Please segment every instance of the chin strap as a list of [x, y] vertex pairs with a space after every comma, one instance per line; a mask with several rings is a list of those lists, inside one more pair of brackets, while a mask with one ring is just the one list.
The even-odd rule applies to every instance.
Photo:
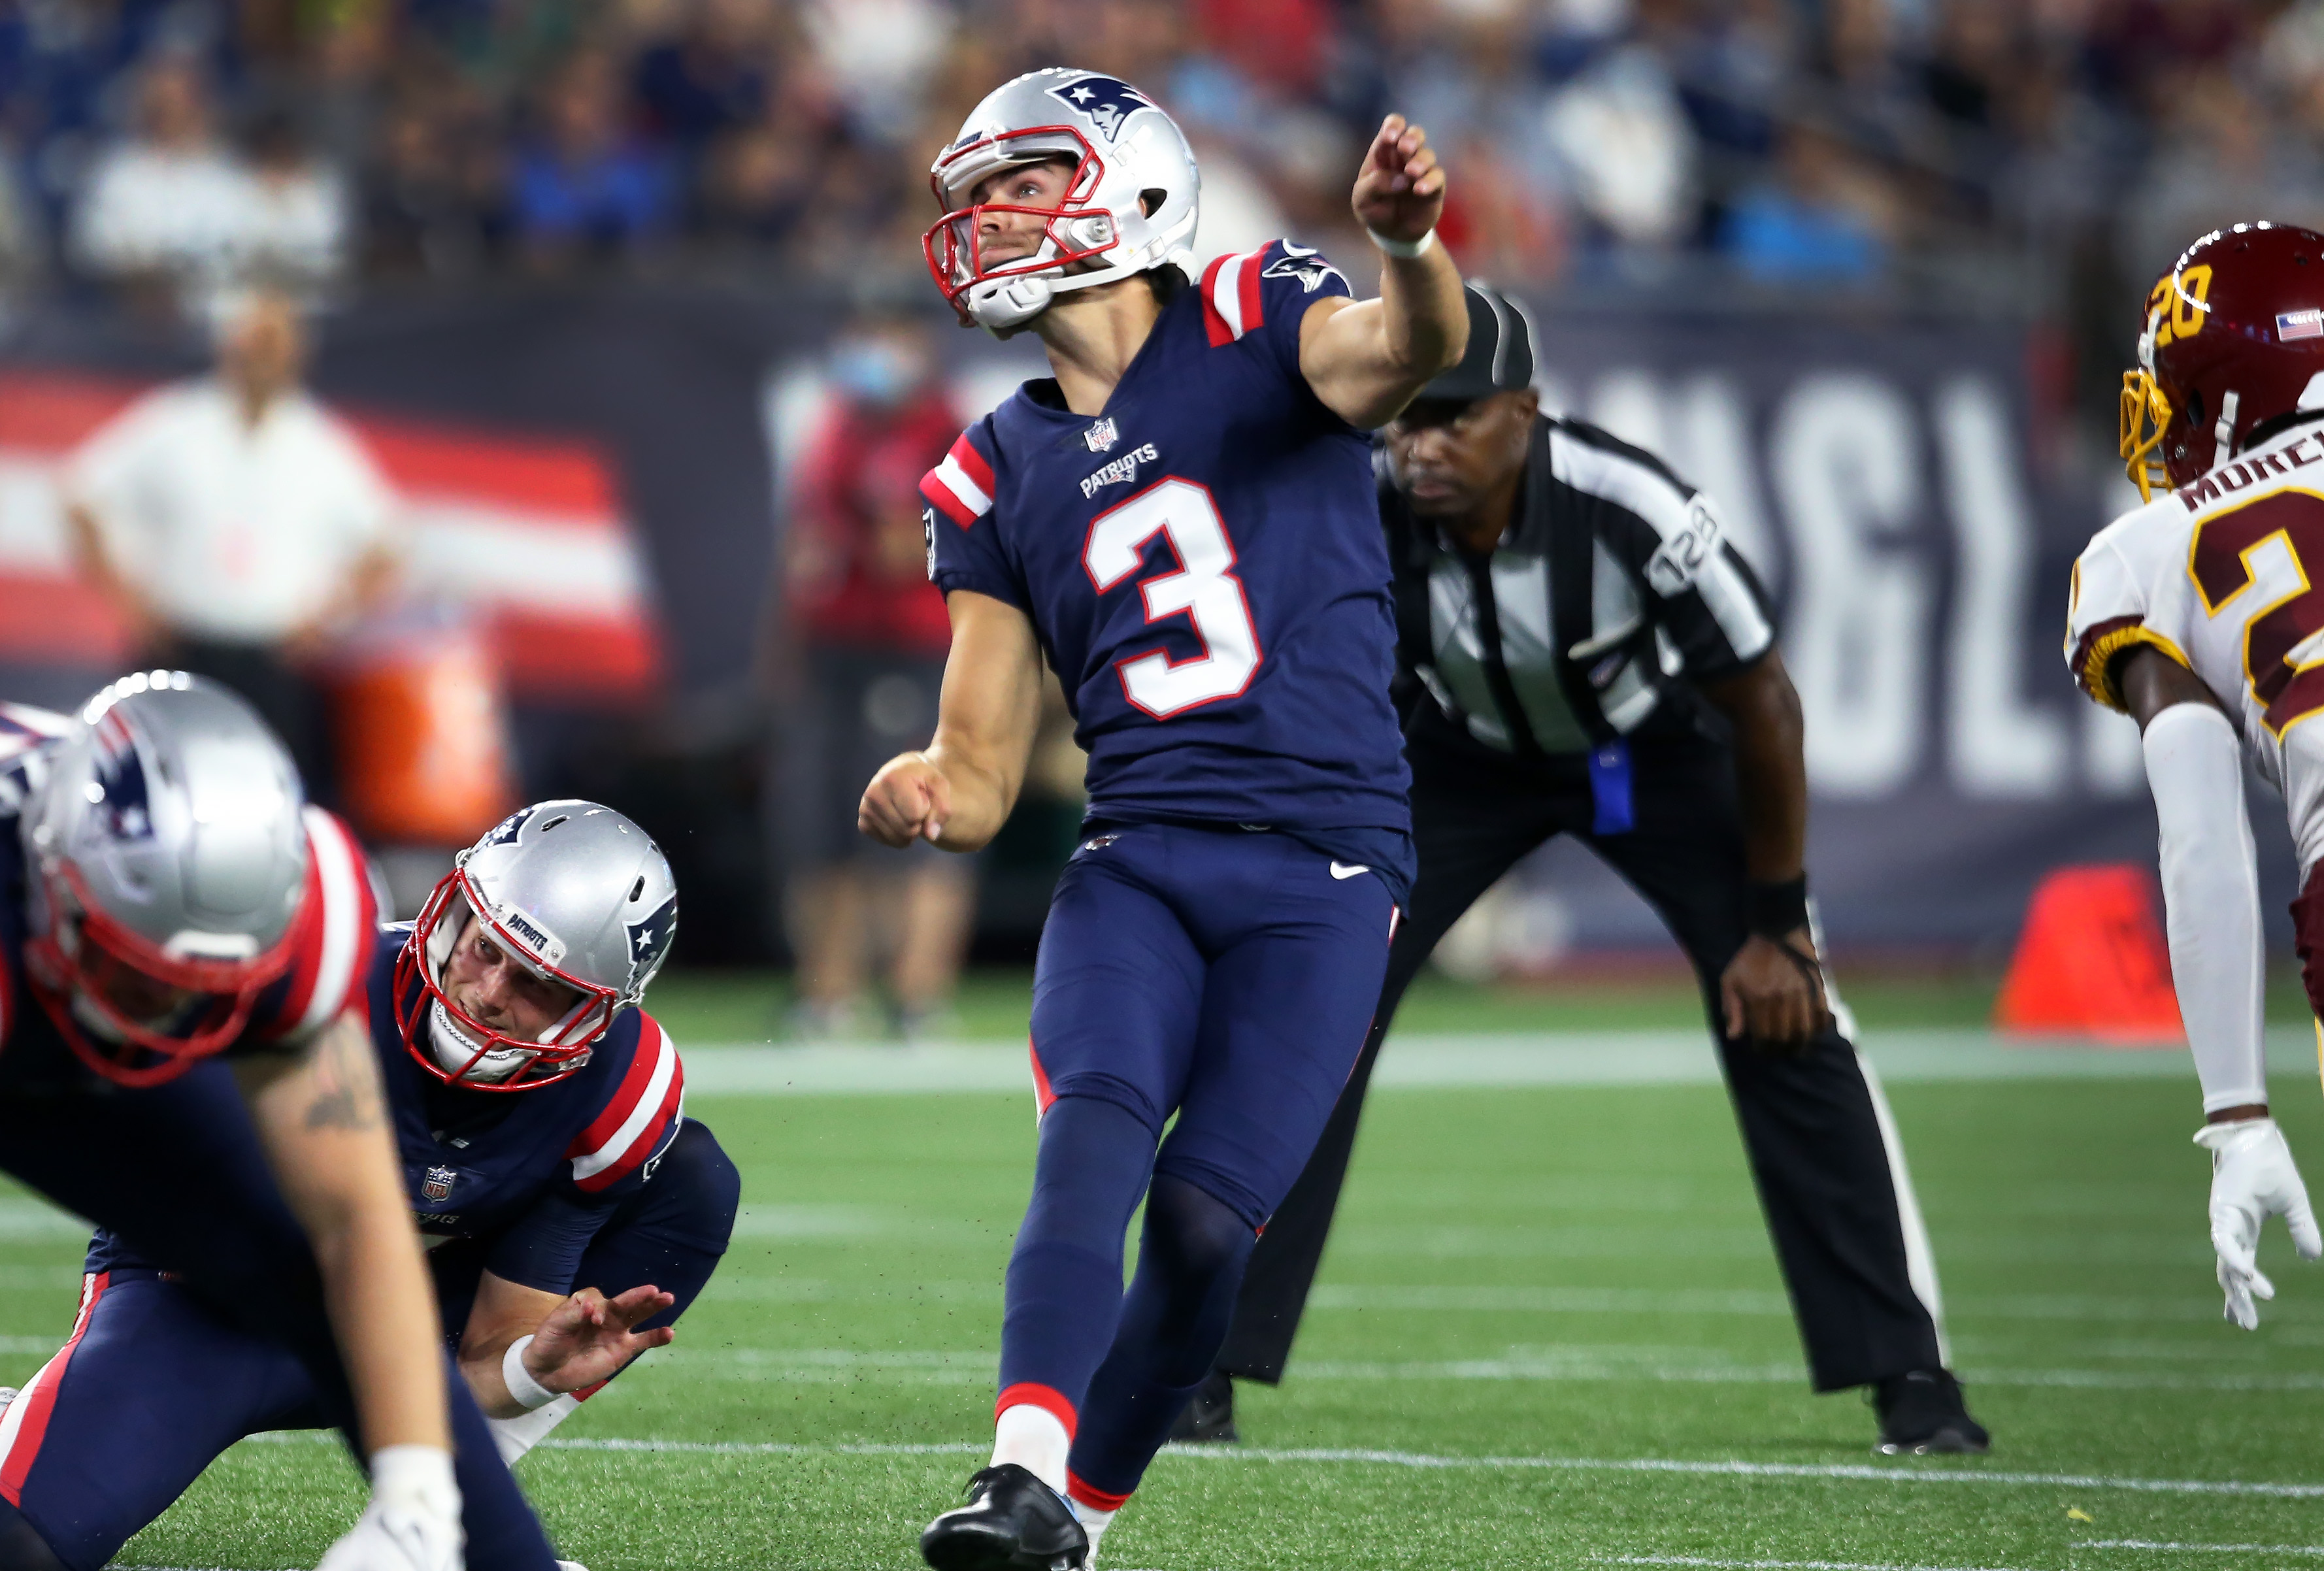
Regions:
[[1134, 263], [1128, 262], [1085, 273], [1062, 274], [1028, 274], [993, 279], [972, 287], [965, 296], [967, 311], [977, 325], [999, 335], [1021, 328], [1054, 303], [1056, 296], [1139, 275], [1159, 266], [1175, 265], [1191, 273], [1192, 253], [1182, 246], [1170, 248], [1159, 257]]

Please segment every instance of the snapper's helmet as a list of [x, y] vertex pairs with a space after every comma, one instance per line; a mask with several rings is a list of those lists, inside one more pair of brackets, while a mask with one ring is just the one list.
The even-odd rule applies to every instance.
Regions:
[[154, 670], [124, 676], [92, 697], [41, 758], [19, 820], [28, 873], [26, 970], [32, 991], [79, 1059], [106, 1078], [134, 1087], [168, 1082], [232, 1043], [245, 1030], [261, 993], [287, 972], [323, 904], [314, 887], [301, 784], [289, 753], [245, 700], [225, 688], [181, 671]]
[[[622, 1009], [636, 1005], [670, 952], [678, 912], [674, 879], [664, 855], [641, 827], [613, 809], [578, 799], [544, 801], [514, 813], [456, 857], [453, 870], [433, 889], [398, 957], [393, 988], [398, 1025], [410, 1056], [437, 1078], [469, 1089], [511, 1093], [550, 1085], [582, 1069]], [[456, 948], [476, 924], [493, 946], [535, 976], [571, 990], [576, 1002], [536, 1037], [520, 1037], [481, 1021], [447, 995], [444, 972]]]
[[[1176, 123], [1141, 91], [1114, 76], [1053, 67], [1020, 76], [990, 94], [968, 116], [958, 137], [937, 156], [931, 168], [931, 185], [944, 215], [923, 238], [930, 273], [963, 321], [1002, 334], [1020, 327], [1046, 310], [1057, 294], [1110, 282], [1164, 265], [1191, 263], [1200, 180], [1194, 157]], [[1055, 161], [1072, 168], [1064, 198], [1055, 208], [970, 199], [981, 181], [1012, 168]], [[1040, 243], [1028, 254], [994, 256], [987, 221], [1006, 214], [1041, 218]]]
[[2187, 485], [2257, 440], [2264, 440], [2305, 415], [2324, 413], [2324, 234], [2262, 221], [2212, 231], [2187, 248], [2146, 297], [2136, 367], [2123, 375], [2119, 448], [2129, 477], [2150, 501], [2154, 491]]

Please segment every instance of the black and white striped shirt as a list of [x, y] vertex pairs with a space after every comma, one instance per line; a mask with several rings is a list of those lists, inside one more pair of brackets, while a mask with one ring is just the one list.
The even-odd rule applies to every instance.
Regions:
[[1724, 539], [1714, 506], [1654, 457], [1582, 421], [1541, 417], [1536, 425], [1517, 517], [1488, 560], [1469, 554], [1406, 509], [1381, 455], [1379, 492], [1396, 577], [1401, 686], [1423, 691], [1443, 719], [1492, 750], [1524, 756], [1578, 753], [1644, 726], [1677, 683], [1717, 679], [1760, 659], [1775, 641], [1769, 599], [1749, 568]]

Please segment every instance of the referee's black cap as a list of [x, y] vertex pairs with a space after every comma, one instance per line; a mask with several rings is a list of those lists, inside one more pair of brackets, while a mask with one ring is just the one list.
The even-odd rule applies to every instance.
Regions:
[[1463, 360], [1426, 384], [1416, 397], [1419, 400], [1468, 402], [1500, 392], [1519, 391], [1531, 387], [1536, 365], [1531, 319], [1521, 306], [1491, 283], [1471, 279], [1463, 285], [1471, 327]]

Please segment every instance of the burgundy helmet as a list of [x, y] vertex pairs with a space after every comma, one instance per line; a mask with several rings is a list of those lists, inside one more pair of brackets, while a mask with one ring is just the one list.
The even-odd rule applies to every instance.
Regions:
[[2262, 221], [2214, 231], [2193, 242], [2147, 296], [2136, 369], [2125, 373], [2121, 402], [2121, 456], [2142, 496], [2187, 484], [2303, 411], [2324, 411], [2324, 234]]

